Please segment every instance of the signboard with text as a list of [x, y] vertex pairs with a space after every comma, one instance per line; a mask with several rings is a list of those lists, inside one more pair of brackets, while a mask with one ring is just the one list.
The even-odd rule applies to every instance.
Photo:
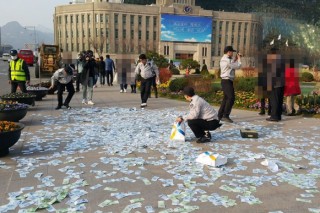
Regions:
[[180, 42], [211, 43], [212, 35], [212, 17], [192, 16], [188, 16], [168, 14], [161, 14], [161, 35], [160, 37], [161, 41], [176, 41]]

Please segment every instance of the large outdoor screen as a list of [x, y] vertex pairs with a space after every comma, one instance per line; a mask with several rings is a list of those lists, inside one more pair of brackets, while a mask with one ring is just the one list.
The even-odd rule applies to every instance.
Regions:
[[185, 16], [179, 15], [165, 14], [161, 14], [161, 41], [169, 41], [190, 42], [194, 42], [211, 43], [212, 33], [212, 18], [208, 17]]

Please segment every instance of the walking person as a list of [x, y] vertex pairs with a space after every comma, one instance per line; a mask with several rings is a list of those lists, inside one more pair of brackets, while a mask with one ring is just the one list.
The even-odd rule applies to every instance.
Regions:
[[148, 100], [151, 88], [153, 76], [156, 76], [156, 81], [160, 80], [159, 79], [159, 72], [157, 66], [156, 66], [152, 63], [147, 61], [147, 58], [145, 54], [141, 54], [139, 57], [140, 62], [138, 64], [135, 70], [135, 74], [141, 76], [141, 107], [146, 107], [147, 105], [147, 100]]
[[11, 84], [11, 93], [15, 93], [17, 89], [18, 85], [22, 93], [27, 93], [26, 84], [29, 84], [30, 80], [30, 73], [28, 67], [28, 66], [24, 60], [19, 58], [17, 50], [10, 50], [10, 55], [12, 60], [10, 62], [8, 72], [8, 76], [9, 84]]
[[234, 90], [233, 81], [235, 77], [235, 69], [239, 69], [241, 66], [241, 54], [238, 53], [235, 58], [232, 58], [235, 51], [232, 46], [226, 46], [224, 50], [224, 54], [220, 62], [221, 73], [220, 77], [222, 78], [221, 83], [222, 90], [224, 95], [221, 105], [219, 109], [218, 116], [219, 120], [231, 123], [234, 121], [230, 119], [230, 115], [235, 99], [235, 94]]
[[207, 102], [202, 98], [197, 95], [192, 87], [185, 87], [183, 91], [184, 96], [186, 100], [190, 102], [190, 109], [189, 114], [185, 116], [181, 116], [176, 119], [176, 123], [177, 122], [187, 121], [188, 125], [194, 134], [197, 139], [198, 137], [197, 143], [205, 143], [211, 141], [211, 137], [210, 130], [214, 130], [218, 128], [222, 125], [218, 119], [218, 114], [214, 108]]
[[116, 70], [114, 62], [110, 57], [110, 55], [106, 55], [105, 66], [107, 81], [108, 86], [113, 86], [113, 73], [117, 71]]
[[105, 64], [106, 66], [103, 56], [100, 56], [100, 61], [98, 65], [98, 69], [100, 78], [100, 83], [101, 87], [103, 85], [105, 85], [105, 75], [106, 77]]
[[[51, 85], [49, 89], [52, 89], [56, 84], [57, 88], [57, 94], [58, 104], [56, 108], [54, 109], [58, 110], [62, 108], [62, 106], [64, 106], [68, 109], [72, 109], [69, 105], [70, 102], [75, 92], [75, 90], [73, 84], [73, 68], [69, 65], [68, 65], [64, 68], [58, 69], [53, 75], [51, 78]], [[65, 87], [67, 89], [68, 93], [67, 98], [66, 98], [63, 103], [63, 92], [65, 91]]]
[[85, 104], [94, 105], [94, 102], [92, 101], [93, 95], [93, 88], [95, 75], [95, 71], [96, 63], [93, 57], [93, 52], [90, 50], [88, 50], [85, 57], [85, 61], [83, 66], [83, 70], [81, 76], [81, 82], [82, 86], [83, 96], [82, 104]]

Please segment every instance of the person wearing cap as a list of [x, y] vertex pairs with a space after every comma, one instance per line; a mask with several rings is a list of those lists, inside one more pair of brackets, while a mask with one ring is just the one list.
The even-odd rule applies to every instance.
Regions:
[[214, 130], [218, 128], [222, 125], [218, 119], [218, 114], [214, 108], [207, 102], [202, 98], [197, 95], [192, 87], [184, 87], [183, 92], [184, 96], [187, 101], [191, 102], [189, 106], [190, 108], [188, 115], [184, 116], [179, 116], [175, 121], [178, 122], [187, 121], [188, 125], [193, 132], [197, 139], [196, 143], [205, 143], [211, 141], [211, 135], [209, 130]]
[[9, 65], [8, 76], [9, 84], [11, 84], [11, 93], [15, 93], [16, 91], [18, 86], [23, 93], [27, 93], [26, 84], [29, 84], [30, 80], [30, 73], [27, 65], [25, 61], [24, 60], [19, 58], [17, 50], [10, 50], [10, 55], [12, 60], [11, 60]]
[[237, 51], [235, 50], [234, 50], [232, 46], [226, 46], [224, 50], [224, 54], [220, 61], [221, 76], [221, 85], [224, 96], [220, 107], [218, 112], [218, 116], [219, 120], [221, 120], [225, 122], [233, 123], [233, 121], [229, 118], [235, 99], [235, 94], [234, 90], [233, 81], [235, 77], [235, 69], [239, 69], [241, 66], [241, 55], [238, 53], [234, 59], [233, 57], [233, 53]]
[[147, 106], [147, 101], [149, 97], [150, 91], [151, 93], [151, 88], [154, 75], [155, 77], [156, 75], [156, 82], [159, 81], [159, 71], [156, 65], [149, 61], [147, 61], [147, 58], [145, 54], [141, 54], [139, 57], [140, 62], [138, 64], [135, 70], [135, 74], [141, 76], [141, 106], [142, 108]]
[[[53, 75], [51, 78], [51, 85], [49, 89], [52, 89], [56, 84], [57, 86], [57, 92], [58, 104], [56, 108], [55, 107], [56, 110], [61, 109], [63, 105], [64, 106], [68, 109], [72, 109], [69, 105], [69, 104], [75, 92], [75, 90], [73, 84], [73, 68], [69, 65], [68, 65], [64, 68], [58, 69]], [[63, 104], [63, 93], [65, 89], [66, 87], [68, 92], [68, 94]]]

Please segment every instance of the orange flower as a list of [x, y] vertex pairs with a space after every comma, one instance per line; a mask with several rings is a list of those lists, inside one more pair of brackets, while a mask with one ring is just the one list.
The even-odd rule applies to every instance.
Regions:
[[0, 121], [0, 133], [5, 132], [17, 130], [20, 126], [15, 123], [16, 122], [4, 121]]

